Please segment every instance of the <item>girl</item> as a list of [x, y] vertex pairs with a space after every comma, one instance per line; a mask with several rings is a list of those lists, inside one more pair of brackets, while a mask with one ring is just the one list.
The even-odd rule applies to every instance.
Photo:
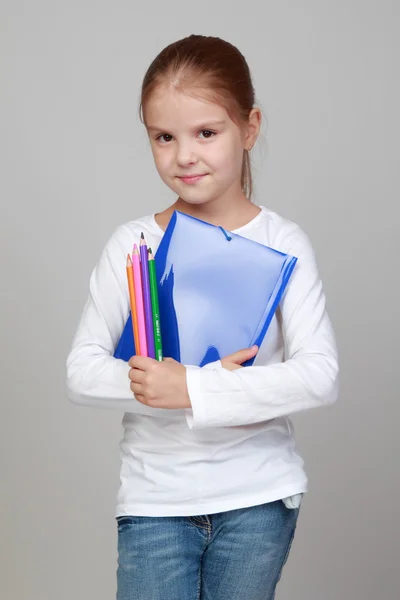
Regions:
[[[261, 121], [260, 110], [254, 106], [254, 92], [248, 65], [237, 48], [218, 38], [192, 35], [166, 47], [151, 64], [143, 80], [140, 108], [159, 176], [179, 197], [166, 211], [123, 224], [111, 236], [90, 279], [90, 293], [67, 362], [68, 398], [75, 403], [124, 409], [120, 482], [116, 513], [118, 536], [117, 600], [272, 600], [294, 536], [301, 498], [308, 485], [303, 462], [296, 449], [289, 414], [335, 402], [337, 395], [338, 372], [336, 346], [312, 247], [305, 233], [295, 224], [265, 207], [252, 204], [249, 152], [257, 140]], [[182, 365], [167, 357], [163, 362], [135, 355], [128, 363], [112, 357], [130, 310], [125, 264], [133, 242], [143, 233], [155, 252], [171, 216], [176, 209], [297, 257], [298, 263], [261, 347], [245, 349], [203, 368]], [[255, 366], [241, 368], [242, 363], [257, 354]]]

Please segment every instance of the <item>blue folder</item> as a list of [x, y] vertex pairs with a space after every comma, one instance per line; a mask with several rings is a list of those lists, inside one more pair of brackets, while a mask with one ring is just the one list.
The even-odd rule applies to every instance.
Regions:
[[[297, 261], [296, 257], [291, 256], [175, 210], [155, 255], [158, 286], [163, 354], [187, 365], [203, 366], [244, 348], [261, 344]], [[113, 356], [128, 361], [135, 353], [131, 316], [130, 314]], [[255, 358], [246, 362], [243, 366], [250, 366]]]

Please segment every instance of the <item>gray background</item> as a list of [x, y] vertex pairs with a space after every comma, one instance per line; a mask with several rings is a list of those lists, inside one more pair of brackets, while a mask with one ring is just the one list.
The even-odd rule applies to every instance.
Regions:
[[253, 155], [257, 203], [266, 205], [298, 223], [307, 231], [315, 247], [339, 346], [341, 362], [341, 397], [334, 407], [299, 415], [294, 419], [299, 447], [306, 461], [311, 489], [304, 503], [293, 548], [277, 596], [278, 600], [390, 600], [399, 597], [398, 436], [398, 336], [399, 117], [399, 3], [392, 1], [318, 0], [262, 2], [177, 2], [88, 1], [2, 0], [0, 29], [1, 111], [1, 339], [1, 486], [0, 597], [9, 600], [109, 600], [115, 597], [116, 529], [113, 514], [119, 475], [118, 444], [122, 434], [120, 412], [76, 407], [67, 401], [64, 384], [65, 361], [88, 291], [89, 276], [107, 240], [118, 224], [165, 207], [174, 197], [157, 176], [137, 110], [141, 80], [152, 59], [166, 44], [192, 33], [218, 35], [237, 45], [249, 62], [259, 101], [268, 120]]

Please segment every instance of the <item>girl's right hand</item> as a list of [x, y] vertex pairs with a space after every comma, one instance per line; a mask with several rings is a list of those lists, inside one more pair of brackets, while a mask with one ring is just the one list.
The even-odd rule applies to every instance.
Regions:
[[252, 358], [257, 354], [258, 350], [258, 346], [254, 346], [250, 348], [243, 349], [232, 354], [222, 359], [221, 360], [222, 367], [228, 370], [232, 371], [237, 369], [242, 368], [242, 363]]

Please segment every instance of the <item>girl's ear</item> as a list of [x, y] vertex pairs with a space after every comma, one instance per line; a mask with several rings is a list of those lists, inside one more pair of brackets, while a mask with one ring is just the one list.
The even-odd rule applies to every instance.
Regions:
[[261, 112], [259, 108], [253, 108], [250, 112], [246, 129], [247, 130], [244, 143], [244, 148], [247, 150], [251, 150], [255, 143], [257, 139], [260, 129], [262, 116]]

